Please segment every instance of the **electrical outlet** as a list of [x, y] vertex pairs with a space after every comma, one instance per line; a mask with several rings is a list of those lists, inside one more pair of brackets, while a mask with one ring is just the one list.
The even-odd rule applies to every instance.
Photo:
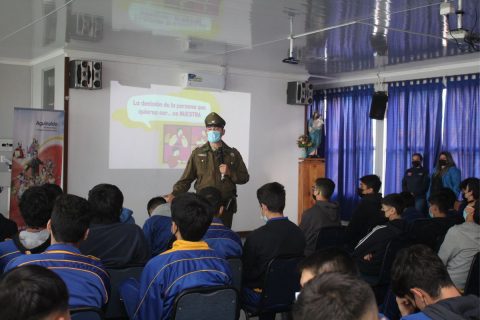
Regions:
[[7, 139], [4, 138], [0, 139], [0, 152], [13, 152], [13, 139]]

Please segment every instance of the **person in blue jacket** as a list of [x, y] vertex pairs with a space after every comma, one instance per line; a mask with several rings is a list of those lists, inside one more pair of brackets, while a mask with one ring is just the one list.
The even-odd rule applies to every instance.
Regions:
[[164, 197], [158, 196], [150, 199], [147, 205], [147, 210], [149, 217], [145, 222], [143, 226], [143, 232], [147, 241], [150, 245], [152, 252], [152, 257], [157, 255], [165, 251], [170, 248], [174, 238], [171, 232], [171, 212], [170, 203], [167, 203]]
[[435, 193], [439, 191], [443, 188], [450, 188], [457, 197], [460, 193], [461, 171], [457, 168], [452, 156], [450, 152], [446, 151], [442, 151], [440, 154], [439, 159], [435, 167], [431, 176], [430, 183], [430, 187], [427, 196], [427, 200], [430, 195]]
[[39, 265], [47, 268], [57, 273], [66, 284], [69, 294], [69, 308], [84, 307], [91, 307], [102, 308], [108, 301], [110, 286], [110, 279], [100, 260], [94, 257], [81, 255], [78, 244], [88, 236], [89, 225], [92, 214], [88, 201], [75, 195], [63, 194], [56, 199], [51, 218], [47, 224], [47, 228], [51, 235], [51, 245], [42, 253], [37, 254], [23, 255], [9, 262], [4, 271], [8, 271], [16, 267], [30, 265]]
[[209, 247], [213, 249], [221, 256], [225, 258], [242, 257], [242, 244], [239, 235], [223, 224], [220, 218], [224, 211], [224, 207], [222, 200], [221, 192], [217, 189], [213, 187], [206, 187], [197, 193], [202, 196], [211, 204], [213, 211], [213, 219], [211, 224], [202, 240], [208, 243]]
[[139, 282], [132, 278], [121, 284], [120, 289], [120, 294], [124, 301], [130, 319], [151, 320], [169, 319], [171, 314], [175, 298], [183, 290], [200, 286], [205, 287], [223, 285], [229, 285], [233, 282], [231, 272], [228, 262], [211, 249], [202, 239], [212, 220], [212, 210], [208, 202], [201, 196], [191, 193], [184, 193], [174, 198], [171, 205], [172, 217], [172, 224], [171, 229], [177, 240], [173, 244], [173, 248], [151, 259], [144, 268]]

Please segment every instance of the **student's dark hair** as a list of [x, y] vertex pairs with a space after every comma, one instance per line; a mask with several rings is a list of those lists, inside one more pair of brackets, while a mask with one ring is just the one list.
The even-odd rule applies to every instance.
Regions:
[[450, 189], [446, 188], [442, 188], [436, 192], [431, 195], [428, 200], [431, 206], [432, 205], [437, 205], [440, 211], [441, 212], [447, 214], [450, 209], [453, 208], [456, 198], [455, 193]]
[[358, 269], [353, 259], [344, 249], [333, 247], [331, 248], [326, 248], [318, 251], [310, 255], [300, 262], [298, 267], [301, 273], [304, 270], [308, 270], [316, 276], [326, 272], [336, 272], [346, 274], [358, 275]]
[[166, 201], [163, 197], [159, 196], [158, 196], [150, 199], [147, 204], [147, 212], [150, 212], [154, 210], [158, 206], [166, 203]]
[[204, 197], [210, 204], [213, 210], [212, 212], [213, 216], [218, 216], [221, 206], [223, 206], [222, 196], [220, 190], [214, 187], [207, 187], [202, 189], [197, 193], [200, 195]]
[[464, 180], [460, 183], [460, 187], [462, 190], [467, 188], [468, 186], [468, 190], [472, 192], [474, 199], [479, 200], [480, 192], [480, 179], [473, 177], [471, 177]]
[[37, 265], [28, 265], [15, 268], [5, 274], [0, 282], [0, 319], [5, 320], [36, 320], [45, 318], [53, 313], [68, 312], [68, 303], [69, 295], [65, 284], [59, 276], [52, 271]]
[[300, 294], [293, 308], [293, 320], [321, 320], [325, 319], [348, 320], [357, 320], [362, 318], [367, 312], [375, 307], [375, 297], [369, 285], [358, 277], [353, 275], [332, 272], [322, 274], [314, 278], [305, 285]]
[[418, 156], [420, 159], [420, 161], [423, 161], [423, 157], [422, 154], [418, 153], [413, 153], [412, 155], [412, 159], [414, 156]]
[[409, 192], [404, 191], [399, 194], [401, 197], [403, 201], [403, 207], [406, 208], [414, 207], [415, 205], [415, 197]]
[[53, 236], [58, 242], [67, 243], [76, 243], [82, 240], [89, 226], [92, 215], [90, 203], [85, 199], [74, 195], [64, 194], [57, 197], [51, 218], [51, 225]]
[[335, 184], [331, 179], [327, 178], [320, 178], [316, 179], [315, 184], [316, 188], [321, 192], [323, 196], [329, 199], [333, 195], [335, 188]]
[[414, 297], [409, 290], [413, 288], [419, 288], [423, 290], [433, 298], [437, 298], [440, 294], [441, 288], [454, 286], [446, 268], [441, 259], [428, 247], [424, 245], [414, 245], [400, 250], [394, 260], [391, 272], [391, 280], [392, 290], [395, 295], [399, 297], [406, 297], [404, 296]]
[[117, 186], [110, 184], [98, 184], [88, 192], [88, 200], [92, 207], [94, 214], [92, 221], [92, 223], [105, 224], [119, 222], [124, 199], [123, 194]]
[[211, 223], [213, 218], [212, 209], [208, 201], [201, 196], [193, 193], [184, 193], [174, 198], [171, 205], [172, 220], [177, 226], [183, 239], [189, 241], [200, 241], [206, 232]]
[[47, 193], [49, 200], [50, 211], [52, 211], [55, 203], [56, 198], [61, 194], [63, 193], [63, 190], [58, 185], [49, 183], [47, 183], [40, 186], [47, 192]]
[[257, 198], [260, 204], [265, 204], [269, 211], [276, 213], [283, 213], [285, 206], [285, 202], [286, 194], [284, 186], [277, 182], [273, 182], [271, 183], [267, 183], [257, 190]]
[[49, 202], [48, 192], [43, 188], [39, 186], [33, 186], [26, 190], [22, 195], [20, 199], [19, 206], [20, 212], [25, 222], [28, 227], [40, 228], [45, 227], [47, 223], [51, 216], [51, 211], [52, 207]]
[[369, 188], [372, 188], [375, 193], [378, 193], [381, 187], [381, 182], [380, 178], [376, 175], [366, 175], [362, 177], [361, 176], [360, 181], [363, 183]]
[[401, 215], [402, 214], [405, 207], [403, 198], [398, 194], [394, 193], [395, 194], [390, 194], [385, 196], [382, 200], [381, 203], [384, 205], [389, 206], [395, 208], [397, 215]]

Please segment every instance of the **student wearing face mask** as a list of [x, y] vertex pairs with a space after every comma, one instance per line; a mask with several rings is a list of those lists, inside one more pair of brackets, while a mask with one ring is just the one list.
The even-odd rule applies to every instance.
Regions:
[[461, 170], [457, 168], [452, 156], [450, 152], [444, 151], [440, 153], [439, 159], [437, 163], [431, 176], [430, 182], [430, 186], [429, 190], [427, 194], [427, 198], [432, 194], [436, 193], [442, 188], [448, 188], [452, 190], [457, 197], [460, 193]]
[[212, 111], [205, 119], [208, 142], [194, 150], [191, 155], [184, 171], [181, 177], [173, 187], [172, 195], [167, 196], [167, 201], [171, 201], [173, 197], [186, 192], [190, 189], [191, 183], [195, 181], [194, 187], [197, 192], [207, 187], [214, 187], [220, 191], [222, 195], [222, 202], [225, 203], [225, 209], [221, 219], [224, 225], [230, 228], [232, 224], [233, 214], [237, 211], [236, 200], [236, 185], [248, 183], [249, 177], [248, 171], [238, 150], [227, 145], [222, 139], [225, 133], [225, 120], [216, 113]]
[[412, 194], [415, 198], [415, 207], [420, 213], [425, 214], [427, 213], [427, 208], [426, 195], [429, 188], [430, 182], [429, 173], [427, 169], [422, 166], [422, 162], [423, 158], [420, 153], [414, 153], [412, 156], [412, 168], [407, 169], [402, 180], [402, 192], [408, 192]]

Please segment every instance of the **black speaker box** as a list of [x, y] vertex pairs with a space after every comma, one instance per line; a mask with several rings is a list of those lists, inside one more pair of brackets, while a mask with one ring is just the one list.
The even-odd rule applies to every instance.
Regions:
[[294, 105], [305, 105], [309, 104], [313, 102], [313, 85], [307, 82], [288, 82], [287, 87], [287, 104]]
[[98, 61], [80, 60], [74, 60], [69, 62], [69, 72], [70, 88], [97, 89], [102, 89], [102, 63]]
[[386, 107], [388, 99], [388, 97], [387, 93], [382, 91], [378, 91], [373, 94], [372, 99], [370, 111], [370, 115], [369, 113], [370, 118], [379, 120], [383, 120], [385, 116]]

